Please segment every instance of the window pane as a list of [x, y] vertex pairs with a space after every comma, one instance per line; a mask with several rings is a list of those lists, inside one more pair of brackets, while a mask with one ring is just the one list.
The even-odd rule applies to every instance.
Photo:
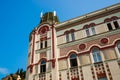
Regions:
[[47, 46], [47, 41], [45, 41], [45, 49]]
[[39, 43], [41, 44], [40, 47], [41, 48], [43, 48], [43, 42]]
[[72, 67], [73, 67], [77, 66], [77, 62], [76, 58], [74, 59], [70, 59], [71, 68]]
[[116, 29], [119, 28], [119, 25], [117, 21], [114, 21], [113, 23]]
[[117, 47], [120, 54], [120, 43], [118, 43]]
[[96, 34], [95, 28], [93, 27], [91, 28], [93, 36], [95, 34]]
[[70, 57], [70, 63], [71, 67], [77, 66], [77, 59], [75, 54], [71, 54]]
[[87, 36], [91, 36], [90, 35], [89, 29], [86, 29], [86, 32]]
[[109, 30], [113, 30], [111, 23], [107, 23], [107, 26]]
[[99, 80], [107, 80], [107, 78], [105, 77], [101, 78], [97, 79]]
[[102, 59], [98, 48], [94, 48], [92, 51], [94, 62], [98, 62], [102, 61]]
[[69, 34], [66, 34], [66, 41], [69, 42]]
[[76, 58], [76, 55], [75, 54], [71, 54], [70, 57], [70, 59], [72, 59]]
[[74, 32], [71, 33], [72, 41], [76, 40], [75, 39]]
[[43, 72], [46, 72], [46, 61], [44, 59], [42, 62], [41, 60], [40, 70], [41, 74]]

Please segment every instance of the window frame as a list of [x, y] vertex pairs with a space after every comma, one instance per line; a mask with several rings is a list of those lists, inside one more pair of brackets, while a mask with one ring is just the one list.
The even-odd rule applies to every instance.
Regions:
[[46, 61], [44, 60], [42, 60], [40, 64], [40, 73], [45, 73], [46, 71]]
[[113, 30], [113, 28], [111, 22], [107, 22], [106, 25], [107, 23], [107, 27], [109, 31]]
[[75, 40], [75, 36], [74, 32], [71, 32], [71, 37], [73, 42]]
[[119, 54], [120, 52], [120, 42], [118, 44], [117, 42], [117, 47]]
[[71, 53], [69, 57], [70, 63], [70, 67], [72, 68], [73, 67], [77, 67], [78, 65], [77, 57], [76, 54], [72, 53], [72, 55]]
[[69, 37], [69, 33], [66, 33], [66, 42], [69, 42], [70, 41]]
[[120, 26], [117, 20], [113, 20], [113, 22], [115, 29], [118, 29]]
[[[102, 60], [102, 56], [100, 54], [100, 50], [97, 48], [93, 48], [92, 50], [92, 54], [94, 62], [95, 63], [103, 61]], [[96, 50], [97, 50], [97, 51], [96, 52]]]

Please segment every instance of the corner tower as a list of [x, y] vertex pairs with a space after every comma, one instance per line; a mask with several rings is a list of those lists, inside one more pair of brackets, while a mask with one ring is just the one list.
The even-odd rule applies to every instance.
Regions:
[[54, 74], [58, 74], [58, 70], [57, 66], [58, 68], [56, 61], [57, 57], [56, 48], [57, 50], [56, 45], [57, 44], [56, 37], [56, 32], [54, 28], [55, 28], [55, 25], [59, 23], [58, 17], [57, 17], [55, 12], [48, 12], [46, 13], [41, 16], [41, 20], [39, 25], [30, 33], [29, 41], [29, 45], [28, 60], [28, 64], [26, 76], [26, 80], [33, 80], [46, 79], [48, 76], [50, 80], [51, 79], [57, 80], [58, 77], [56, 76], [51, 76]]

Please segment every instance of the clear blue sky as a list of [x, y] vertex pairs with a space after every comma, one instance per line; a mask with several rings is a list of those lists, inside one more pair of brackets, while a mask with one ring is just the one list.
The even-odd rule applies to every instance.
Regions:
[[59, 16], [60, 21], [62, 22], [66, 20], [80, 16], [93, 11], [109, 6], [120, 2], [120, 0], [1, 0], [0, 3], [0, 43], [0, 79], [6, 75], [7, 74], [17, 72], [15, 71], [19, 68], [23, 68], [25, 71], [26, 69], [28, 49], [28, 44], [29, 34], [32, 30], [33, 28], [39, 24], [40, 20], [40, 12], [56, 11], [58, 16]]

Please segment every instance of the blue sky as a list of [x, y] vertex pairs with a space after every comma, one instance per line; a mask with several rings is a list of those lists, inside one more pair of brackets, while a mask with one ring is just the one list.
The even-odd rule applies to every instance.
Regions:
[[29, 33], [31, 32], [33, 28], [39, 24], [40, 20], [40, 13], [43, 12], [43, 13], [56, 10], [57, 14], [61, 22], [80, 16], [93, 11], [98, 10], [105, 7], [115, 4], [120, 2], [120, 0], [1, 0], [0, 3], [0, 43], [0, 79], [6, 75], [10, 73], [12, 73], [16, 72], [18, 68], [23, 68], [25, 71], [26, 69], [28, 49], [28, 45], [29, 41], [28, 42], [29, 37]]

